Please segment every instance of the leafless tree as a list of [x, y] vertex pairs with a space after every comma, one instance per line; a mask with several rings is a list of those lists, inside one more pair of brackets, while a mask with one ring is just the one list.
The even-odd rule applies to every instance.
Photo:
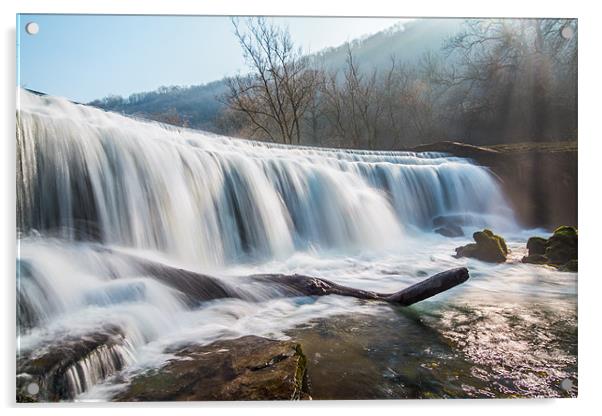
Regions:
[[342, 75], [335, 71], [327, 77], [323, 85], [323, 91], [325, 106], [324, 112], [332, 126], [334, 133], [340, 138], [346, 139], [355, 148], [365, 147], [372, 149], [376, 148], [376, 143], [379, 131], [382, 126], [381, 120], [384, 116], [384, 102], [380, 88], [380, 79], [376, 70], [366, 73], [361, 71], [354, 58], [350, 45], [347, 45], [346, 67]]
[[[467, 133], [474, 128], [473, 119], [489, 119], [488, 128], [497, 128], [490, 123], [494, 120], [501, 129], [526, 123], [531, 125], [529, 135], [533, 140], [548, 136], [555, 121], [552, 108], [559, 99], [555, 95], [561, 85], [576, 87], [576, 74], [571, 74], [576, 68], [576, 22], [569, 19], [486, 19], [466, 21], [466, 30], [448, 40], [444, 48], [453, 64], [446, 83], [454, 86], [455, 94], [451, 94], [456, 102], [461, 104]], [[567, 27], [574, 35], [566, 38], [562, 32]]]
[[230, 109], [244, 114], [252, 126], [251, 135], [287, 144], [300, 143], [302, 134], [302, 120], [316, 91], [317, 80], [316, 73], [310, 67], [308, 58], [293, 44], [289, 32], [270, 23], [264, 18], [251, 18], [246, 20], [246, 30], [241, 27], [238, 20], [233, 19], [235, 34], [243, 50], [243, 55], [251, 70], [249, 74], [232, 77], [227, 80], [229, 92], [226, 98], [227, 103]]
[[[244, 29], [234, 20], [235, 32], [251, 70], [249, 74], [228, 79], [227, 109], [219, 120], [228, 133], [236, 133], [244, 137], [265, 139], [277, 142], [375, 149], [402, 148], [442, 139], [459, 139], [480, 144], [521, 140], [547, 140], [576, 135], [577, 72], [576, 21], [568, 19], [504, 19], [466, 20], [465, 30], [448, 40], [441, 53], [427, 52], [418, 62], [403, 63], [392, 57], [390, 67], [375, 70], [359, 64], [353, 44], [347, 44], [345, 67], [336, 70], [319, 67], [316, 56], [308, 58], [295, 48], [287, 31], [273, 26], [264, 19], [249, 19]], [[562, 36], [564, 28], [574, 36]]]

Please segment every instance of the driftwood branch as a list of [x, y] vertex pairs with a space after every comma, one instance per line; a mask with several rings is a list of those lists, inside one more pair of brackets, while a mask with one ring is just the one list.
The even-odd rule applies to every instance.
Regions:
[[[303, 275], [264, 274], [247, 276], [248, 282], [262, 284], [277, 289], [277, 294], [284, 297], [301, 296], [317, 296], [334, 295], [354, 297], [359, 299], [383, 301], [404, 306], [408, 306], [450, 289], [464, 282], [470, 277], [467, 268], [455, 268], [434, 275], [420, 282], [394, 293], [381, 293], [363, 290], [341, 285], [325, 279]], [[148, 275], [183, 293], [190, 303], [225, 298], [253, 298], [244, 288], [231, 286], [228, 282], [218, 278], [191, 271], [136, 257], [128, 254], [118, 253], [120, 255], [137, 264], [142, 274]]]
[[467, 268], [457, 268], [445, 271], [432, 276], [420, 282], [394, 293], [380, 293], [358, 289], [337, 284], [325, 279], [301, 275], [257, 275], [249, 277], [261, 281], [268, 281], [283, 286], [294, 294], [312, 296], [337, 295], [369, 300], [379, 300], [404, 306], [408, 306], [431, 297], [454, 287], [464, 282], [470, 277]]

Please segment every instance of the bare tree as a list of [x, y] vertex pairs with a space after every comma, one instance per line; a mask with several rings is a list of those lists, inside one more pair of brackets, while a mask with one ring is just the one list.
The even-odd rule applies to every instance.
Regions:
[[334, 132], [339, 138], [350, 142], [352, 146], [358, 148], [362, 147], [375, 148], [378, 135], [381, 125], [381, 120], [384, 116], [384, 110], [382, 93], [379, 88], [380, 79], [376, 70], [366, 74], [360, 70], [352, 53], [351, 47], [348, 43], [347, 50], [346, 67], [341, 76], [336, 72], [331, 73], [324, 82], [322, 91], [324, 96], [325, 108], [324, 112], [332, 127]]
[[[392, 57], [390, 67], [371, 70], [359, 65], [352, 44], [347, 44], [345, 66], [339, 70], [328, 70], [316, 64], [317, 57], [307, 58], [293, 45], [288, 32], [272, 25], [262, 18], [246, 20], [245, 30], [234, 20], [235, 32], [252, 72], [228, 80], [227, 109], [218, 121], [228, 133], [279, 142], [375, 149], [403, 148], [435, 140], [457, 138], [479, 144], [521, 140], [554, 140], [576, 135], [577, 72], [576, 21], [568, 19], [503, 19], [467, 20], [465, 30], [448, 40], [440, 53], [426, 53], [418, 62], [402, 63]], [[566, 28], [574, 37], [561, 35]]]
[[237, 19], [232, 20], [237, 38], [243, 50], [243, 55], [252, 72], [247, 75], [235, 76], [227, 80], [229, 90], [226, 101], [231, 110], [243, 113], [252, 127], [251, 134], [277, 142], [292, 144], [301, 142], [302, 120], [315, 93], [317, 82], [316, 72], [310, 68], [308, 58], [303, 55], [302, 51], [294, 46], [288, 30], [282, 29], [270, 23], [264, 18], [246, 20], [246, 30], [242, 29]]
[[[474, 129], [474, 120], [479, 119], [491, 130], [520, 127], [520, 131], [530, 130], [528, 135], [537, 140], [550, 135], [556, 121], [553, 111], [554, 103], [560, 101], [555, 95], [561, 84], [574, 86], [569, 78], [577, 78], [570, 73], [576, 69], [576, 21], [568, 19], [488, 19], [484, 20], [467, 20], [466, 30], [451, 38], [443, 48], [454, 63], [447, 82], [455, 87], [454, 102], [462, 104], [467, 134]], [[566, 38], [562, 35], [564, 28], [569, 28], [575, 36]]]

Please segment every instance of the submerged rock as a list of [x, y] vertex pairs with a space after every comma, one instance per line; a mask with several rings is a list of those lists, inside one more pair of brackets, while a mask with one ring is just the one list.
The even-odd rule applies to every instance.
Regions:
[[464, 233], [461, 227], [457, 225], [451, 224], [450, 224], [438, 228], [434, 230], [437, 233], [446, 237], [459, 237], [464, 235]]
[[473, 238], [476, 242], [460, 247], [456, 248], [456, 257], [469, 257], [478, 259], [487, 262], [500, 263], [505, 262], [508, 251], [504, 238], [494, 234], [489, 228], [482, 231], [478, 231], [473, 234]]
[[556, 267], [562, 271], [577, 272], [578, 244], [578, 232], [575, 227], [567, 226], [562, 226], [557, 228], [549, 239], [538, 237], [532, 237], [528, 240], [527, 247], [529, 251], [529, 255], [522, 258], [522, 263], [540, 264], [544, 264]]
[[443, 215], [437, 216], [432, 219], [432, 224], [434, 232], [438, 233], [447, 237], [457, 237], [466, 235], [462, 227], [478, 227], [482, 226], [482, 220], [477, 216], [469, 214], [453, 214], [451, 215]]
[[173, 352], [177, 358], [170, 361], [160, 369], [151, 370], [134, 378], [123, 392], [114, 397], [114, 401], [182, 401], [287, 400], [310, 399], [307, 381], [306, 358], [301, 349], [300, 345], [294, 342], [273, 340], [255, 336], [246, 336], [232, 340], [218, 341], [206, 346], [191, 345]]

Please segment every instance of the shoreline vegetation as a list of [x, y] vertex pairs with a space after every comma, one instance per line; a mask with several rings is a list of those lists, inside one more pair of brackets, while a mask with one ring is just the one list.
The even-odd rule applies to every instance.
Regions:
[[395, 150], [441, 140], [461, 140], [477, 146], [524, 141], [560, 141], [577, 138], [577, 48], [578, 28], [576, 19], [417, 19], [386, 31], [313, 54], [300, 50], [288, 30], [265, 18], [234, 19], [231, 25], [247, 66], [241, 74], [212, 82], [203, 86], [163, 86], [154, 91], [133, 94], [128, 97], [110, 96], [88, 103], [103, 109], [241, 138], [279, 143], [326, 147]]

